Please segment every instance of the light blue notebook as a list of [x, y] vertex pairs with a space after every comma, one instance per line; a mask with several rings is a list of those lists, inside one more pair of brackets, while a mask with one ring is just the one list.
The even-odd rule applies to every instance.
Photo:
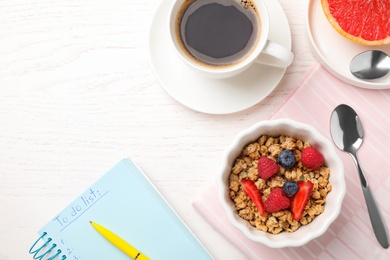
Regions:
[[[109, 242], [94, 229], [89, 222], [90, 220], [106, 227], [153, 260], [192, 260], [213, 259], [194, 235], [186, 226], [166, 201], [137, 166], [129, 159], [124, 159], [115, 166], [48, 223], [38, 232], [40, 236], [32, 246], [30, 252], [34, 259], [47, 260], [67, 259], [72, 260], [126, 260], [130, 258]], [[47, 253], [51, 247], [51, 252]]]

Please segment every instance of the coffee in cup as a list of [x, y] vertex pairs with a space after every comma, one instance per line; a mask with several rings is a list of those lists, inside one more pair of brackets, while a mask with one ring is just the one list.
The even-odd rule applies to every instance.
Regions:
[[175, 50], [185, 63], [190, 66], [193, 71], [207, 77], [218, 78], [227, 78], [240, 73], [256, 62], [276, 67], [285, 68], [289, 66], [294, 58], [291, 51], [285, 47], [268, 39], [270, 20], [264, 0], [173, 0], [168, 19], [170, 36]]
[[200, 65], [213, 67], [228, 66], [239, 62], [244, 59], [252, 52], [258, 41], [261, 33], [260, 28], [260, 16], [254, 3], [249, 0], [187, 0], [182, 4], [177, 14], [175, 28], [175, 34], [180, 47], [187, 57]]

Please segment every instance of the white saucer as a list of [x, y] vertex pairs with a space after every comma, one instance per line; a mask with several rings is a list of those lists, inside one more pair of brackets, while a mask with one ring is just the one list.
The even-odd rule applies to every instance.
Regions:
[[353, 57], [362, 52], [369, 50], [376, 49], [381, 50], [390, 55], [390, 45], [377, 47], [364, 46], [353, 42], [345, 38], [336, 31], [328, 21], [322, 9], [321, 2], [317, 0], [308, 0], [307, 16], [307, 20], [306, 20], [309, 37], [315, 54], [320, 63], [331, 73], [343, 81], [355, 86], [370, 89], [386, 89], [390, 88], [390, 74], [384, 77], [379, 79], [368, 81], [364, 81], [357, 78], [352, 75], [349, 70], [349, 64]]
[[[167, 92], [169, 94], [180, 103], [194, 110], [205, 113], [214, 114], [228, 114], [244, 110], [256, 104], [265, 98], [278, 84], [285, 73], [286, 69], [276, 68], [258, 64], [254, 64], [247, 70], [237, 76], [226, 79], [217, 79], [203, 78], [190, 71], [186, 64], [177, 56], [170, 41], [168, 31], [168, 10], [173, 0], [163, 0], [156, 12], [152, 22], [149, 37], [149, 49], [152, 66], [155, 73], [160, 83]], [[270, 32], [269, 39], [279, 43], [287, 48], [291, 49], [291, 34], [289, 24], [286, 15], [277, 0], [265, 0], [270, 14]]]

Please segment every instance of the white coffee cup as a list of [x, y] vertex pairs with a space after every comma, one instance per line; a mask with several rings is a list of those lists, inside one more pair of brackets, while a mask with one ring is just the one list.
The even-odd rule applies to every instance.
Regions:
[[275, 42], [268, 39], [269, 35], [270, 19], [266, 5], [263, 0], [193, 0], [193, 2], [202, 1], [202, 5], [206, 5], [212, 3], [221, 2], [225, 5], [234, 1], [241, 4], [246, 3], [254, 4], [256, 12], [258, 18], [257, 22], [258, 26], [258, 36], [250, 51], [240, 60], [226, 65], [211, 65], [201, 62], [190, 53], [185, 46], [183, 38], [179, 35], [180, 27], [178, 19], [182, 16], [178, 12], [185, 13], [183, 10], [184, 3], [188, 3], [189, 0], [174, 0], [174, 2], [170, 8], [169, 17], [168, 19], [170, 36], [173, 46], [177, 53], [187, 65], [189, 65], [192, 70], [203, 76], [214, 78], [225, 78], [237, 75], [247, 69], [254, 63], [259, 63], [274, 67], [285, 68], [289, 66], [292, 62], [294, 57], [293, 53], [285, 47]]

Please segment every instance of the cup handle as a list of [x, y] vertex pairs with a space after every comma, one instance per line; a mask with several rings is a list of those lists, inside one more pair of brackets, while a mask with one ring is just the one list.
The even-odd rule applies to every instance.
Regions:
[[275, 42], [268, 40], [267, 41], [267, 42], [261, 53], [256, 59], [255, 61], [258, 63], [280, 68], [286, 68], [291, 65], [292, 62], [294, 57], [294, 54], [289, 50], [285, 47]]

